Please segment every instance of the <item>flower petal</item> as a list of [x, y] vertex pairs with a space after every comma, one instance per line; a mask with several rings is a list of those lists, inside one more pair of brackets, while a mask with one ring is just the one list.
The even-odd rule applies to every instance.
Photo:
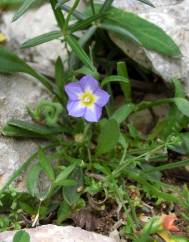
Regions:
[[97, 105], [93, 105], [95, 106], [92, 108], [86, 108], [84, 115], [84, 118], [89, 122], [96, 122], [100, 119], [102, 112], [102, 108]]
[[178, 232], [179, 230], [179, 228], [173, 223], [177, 220], [178, 220], [175, 214], [168, 214], [170, 215], [166, 215], [162, 216], [163, 221], [163, 225], [165, 229], [173, 232]]
[[84, 115], [86, 107], [85, 109], [85, 107], [81, 105], [80, 101], [69, 101], [67, 105], [67, 109], [70, 116], [77, 117], [82, 117]]
[[67, 84], [65, 87], [65, 91], [67, 94], [70, 100], [77, 100], [79, 99], [79, 95], [81, 95], [83, 91], [82, 90], [79, 82], [74, 82]]
[[94, 91], [97, 89], [98, 85], [99, 85], [97, 80], [92, 77], [92, 76], [87, 75], [83, 77], [80, 79], [80, 84], [82, 89], [85, 91], [87, 90]]
[[95, 91], [94, 95], [97, 97], [97, 98], [95, 102], [95, 103], [101, 107], [105, 106], [108, 102], [110, 97], [110, 95], [105, 91], [99, 88]]

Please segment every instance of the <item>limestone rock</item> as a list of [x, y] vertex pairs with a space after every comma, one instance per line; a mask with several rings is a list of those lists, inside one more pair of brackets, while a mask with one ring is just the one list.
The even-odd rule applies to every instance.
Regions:
[[163, 56], [157, 53], [138, 47], [134, 44], [123, 41], [112, 35], [111, 36], [113, 40], [126, 54], [145, 67], [150, 68], [156, 73], [161, 76], [164, 80], [169, 82], [173, 77], [181, 78], [185, 84], [186, 92], [189, 95], [189, 32], [189, 0], [150, 0], [157, 8], [153, 8], [148, 6], [136, 0], [115, 0], [114, 5], [119, 8], [134, 12], [140, 16], [152, 22], [160, 27], [165, 30], [168, 35], [170, 35], [180, 48], [183, 55], [181, 59], [175, 59]]
[[[16, 119], [29, 120], [29, 117], [26, 111], [26, 107], [35, 105], [39, 99], [48, 97], [46, 93], [42, 88], [34, 79], [30, 77], [25, 75], [18, 74], [16, 75], [0, 75], [0, 129], [11, 119]], [[36, 142], [29, 140], [18, 140], [10, 138], [6, 138], [1, 136], [0, 139], [0, 188], [4, 185], [13, 172], [33, 153], [37, 146]], [[21, 191], [23, 188], [23, 182], [19, 183], [17, 180], [17, 187]]]
[[[115, 242], [115, 240], [98, 234], [93, 232], [89, 232], [81, 229], [77, 227], [68, 226], [64, 227], [62, 227], [54, 225], [46, 225], [31, 229], [26, 230], [30, 235], [31, 242]], [[6, 232], [0, 233], [0, 241], [8, 242], [12, 242], [15, 231], [9, 231], [11, 232]]]

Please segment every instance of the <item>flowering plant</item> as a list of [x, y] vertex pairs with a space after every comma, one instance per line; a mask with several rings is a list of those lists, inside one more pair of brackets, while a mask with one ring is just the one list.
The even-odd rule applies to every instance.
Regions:
[[100, 88], [98, 82], [91, 76], [85, 76], [78, 82], [70, 83], [65, 86], [65, 90], [69, 98], [69, 101], [67, 105], [67, 109], [70, 116], [77, 117], [82, 117], [89, 122], [98, 122], [102, 114], [102, 107], [106, 105], [109, 99], [109, 94], [101, 89]]
[[[79, 11], [80, 0], [74, 0], [72, 5], [69, 0], [50, 0], [49, 3], [56, 18], [58, 29], [33, 37], [22, 44], [21, 48], [31, 48], [58, 38], [63, 43], [68, 55], [64, 60], [60, 56], [55, 62], [55, 76], [50, 78], [36, 70], [5, 47], [0, 47], [0, 72], [8, 74], [18, 72], [24, 73], [33, 77], [42, 83], [49, 95], [49, 100], [41, 100], [35, 108], [28, 108], [28, 113], [33, 121], [29, 122], [21, 120], [10, 120], [1, 131], [4, 136], [45, 140], [36, 151], [9, 179], [0, 192], [2, 206], [2, 210], [9, 211], [8, 219], [4, 215], [0, 224], [0, 229], [28, 227], [51, 222], [61, 225], [66, 221], [72, 220], [75, 225], [99, 231], [99, 223], [105, 220], [103, 232], [108, 233], [111, 227], [119, 230], [121, 236], [129, 241], [140, 242], [151, 241], [158, 236], [151, 223], [146, 231], [139, 218], [140, 212], [145, 212], [154, 218], [154, 211], [149, 204], [153, 204], [159, 214], [158, 205], [162, 210], [165, 203], [168, 208], [173, 206], [180, 207], [182, 216], [188, 219], [188, 210], [189, 192], [187, 186], [182, 187], [167, 183], [163, 171], [185, 166], [189, 163], [187, 158], [170, 163], [170, 154], [188, 155], [189, 151], [187, 126], [189, 122], [189, 104], [180, 81], [174, 78], [172, 83], [175, 93], [161, 99], [149, 100], [143, 99], [144, 93], [150, 91], [157, 94], [163, 84], [156, 84], [154, 74], [135, 64], [112, 42], [110, 36], [114, 35], [127, 43], [134, 42], [135, 48], [145, 48], [173, 58], [181, 56], [180, 50], [171, 38], [159, 27], [134, 14], [117, 8], [113, 6], [113, 0], [106, 0], [97, 4], [92, 0], [83, 11]], [[15, 192], [13, 196], [9, 196], [9, 203], [7, 203], [7, 194], [10, 194], [10, 184], [24, 172], [27, 172], [26, 180], [27, 194]], [[35, 4], [39, 4], [39, 0], [18, 0], [16, 4], [20, 5], [13, 18], [14, 22]], [[165, 227], [178, 232], [170, 217], [164, 217], [162, 226], [162, 219], [156, 220], [158, 229]], [[155, 113], [157, 106], [166, 105], [171, 109], [162, 118]], [[149, 0], [139, 0], [149, 6], [154, 7]], [[86, 219], [95, 216], [90, 220], [98, 222], [91, 223]], [[9, 0], [4, 0], [4, 6], [8, 4]], [[107, 228], [106, 223], [112, 225]], [[42, 4], [47, 1], [40, 1]], [[41, 176], [43, 181], [41, 186]]]

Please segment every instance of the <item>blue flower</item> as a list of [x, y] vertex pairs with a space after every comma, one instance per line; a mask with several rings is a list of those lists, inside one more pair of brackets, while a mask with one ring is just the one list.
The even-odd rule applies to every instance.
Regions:
[[67, 109], [70, 116], [77, 117], [81, 117], [88, 121], [89, 122], [97, 122], [100, 118], [102, 114], [102, 108], [108, 103], [110, 96], [108, 93], [100, 88], [99, 85], [98, 81], [91, 76], [87, 75], [80, 79], [80, 81], [70, 83], [65, 86], [65, 90], [69, 98], [68, 104], [67, 105]]

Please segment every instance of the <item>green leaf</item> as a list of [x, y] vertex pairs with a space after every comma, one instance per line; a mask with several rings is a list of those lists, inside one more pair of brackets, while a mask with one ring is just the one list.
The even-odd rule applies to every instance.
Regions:
[[52, 9], [54, 13], [54, 15], [56, 19], [58, 25], [61, 30], [65, 29], [64, 28], [65, 22], [64, 16], [61, 10], [62, 9], [56, 8], [57, 2], [57, 0], [50, 0], [50, 2]]
[[93, 26], [91, 27], [85, 31], [85, 32], [81, 37], [79, 40], [79, 43], [81, 47], [84, 47], [85, 45], [91, 38], [95, 33], [97, 29], [97, 26]]
[[[166, 34], [164, 30], [152, 23], [140, 17], [133, 13], [127, 12], [123, 10], [116, 8], [112, 7], [109, 12], [109, 13], [104, 19], [104, 20], [103, 24], [107, 24], [119, 27], [129, 32], [130, 33], [146, 48], [168, 56], [175, 57], [180, 57], [181, 53], [179, 48], [171, 38]], [[125, 36], [124, 34], [119, 33], [119, 36], [127, 40], [129, 36]]]
[[36, 46], [50, 41], [62, 37], [62, 32], [60, 31], [52, 31], [47, 33], [46, 33], [33, 38], [29, 40], [28, 40], [21, 45], [21, 48], [28, 48]]
[[52, 164], [48, 158], [47, 156], [46, 158], [44, 151], [41, 149], [40, 148], [38, 153], [39, 157], [39, 162], [41, 167], [52, 183], [55, 179], [55, 174], [53, 169]]
[[128, 79], [128, 84], [124, 83], [121, 83], [120, 85], [126, 100], [126, 102], [131, 102], [131, 98], [132, 100], [131, 96], [132, 92], [131, 87], [131, 81], [129, 79], [126, 63], [124, 62], [118, 62], [117, 65], [117, 71], [118, 75], [122, 76]]
[[69, 177], [69, 178], [74, 180], [76, 183], [74, 184], [76, 185], [68, 186], [63, 187], [63, 194], [64, 198], [66, 201], [70, 206], [74, 205], [78, 201], [80, 197], [80, 193], [78, 192], [78, 188], [81, 188], [83, 185], [83, 171], [81, 167], [76, 167], [73, 171]]
[[100, 76], [99, 77], [99, 73], [95, 71], [95, 72], [89, 68], [85, 66], [80, 67], [82, 68], [76, 70], [75, 73], [79, 74], [90, 75], [94, 77], [94, 78], [98, 80]]
[[108, 152], [114, 148], [118, 142], [120, 134], [120, 131], [118, 123], [113, 119], [109, 119], [111, 120], [107, 120], [103, 126], [101, 127], [101, 131], [97, 141], [96, 154], [96, 155], [100, 155]]
[[19, 72], [28, 73], [28, 74], [32, 72], [32, 68], [28, 65], [22, 60], [13, 53], [5, 48], [1, 47], [0, 48], [0, 72], [2, 73], [6, 73]]
[[20, 5], [22, 2], [22, 0], [1, 0], [0, 3], [0, 7], [3, 6], [3, 7], [7, 6], [11, 6], [9, 7]]
[[72, 49], [76, 56], [87, 66], [92, 70], [95, 70], [95, 68], [92, 62], [86, 53], [81, 47], [76, 40], [74, 36], [68, 35], [65, 39], [66, 41]]
[[156, 7], [148, 0], [137, 0], [148, 5], [152, 7]]
[[180, 83], [182, 82], [177, 79], [173, 79], [172, 81], [174, 85], [175, 89], [175, 97], [178, 97], [185, 98], [185, 93], [183, 85]]
[[24, 212], [30, 215], [32, 215], [36, 213], [36, 209], [35, 209], [28, 204], [28, 203], [20, 201], [19, 204], [19, 205]]
[[28, 173], [27, 178], [27, 188], [29, 193], [33, 196], [37, 195], [36, 194], [39, 180], [39, 176], [42, 170], [41, 165], [37, 163], [38, 164], [34, 164]]
[[138, 38], [131, 32], [124, 28], [119, 26], [117, 23], [112, 22], [108, 21], [110, 22], [102, 23], [100, 26], [101, 28], [119, 35], [124, 38], [124, 39], [133, 41], [134, 42], [139, 45], [143, 45], [142, 44]]
[[68, 177], [72, 172], [75, 168], [76, 167], [76, 163], [72, 164], [70, 166], [66, 167], [65, 168], [64, 170], [60, 172], [58, 176], [57, 176], [55, 181], [54, 182], [55, 185], [58, 186], [62, 185], [62, 184]]
[[56, 84], [60, 93], [61, 93], [61, 96], [63, 96], [62, 91], [64, 87], [65, 83], [64, 74], [64, 68], [61, 57], [58, 57], [56, 61], [55, 68], [55, 72]]
[[107, 84], [111, 83], [112, 82], [120, 82], [124, 83], [128, 85], [129, 83], [129, 82], [128, 78], [122, 76], [116, 75], [115, 76], [113, 75], [111, 76], [109, 76], [104, 79], [101, 83], [101, 85], [102, 87], [106, 85]]
[[66, 3], [70, 1], [71, 0], [57, 0], [56, 9], [60, 7]]
[[70, 26], [69, 25], [69, 30], [71, 33], [75, 33], [74, 32], [88, 28], [91, 24], [91, 27], [95, 21], [102, 18], [105, 15], [101, 14], [98, 14], [87, 18], [83, 20], [77, 21], [74, 25]]
[[178, 98], [180, 97], [174, 99], [174, 100], [177, 107], [181, 113], [188, 117], [189, 117], [189, 101], [183, 98]]
[[[80, 11], [76, 10], [74, 10], [73, 15], [76, 19], [80, 20], [84, 20], [85, 19], [85, 15], [83, 15]], [[66, 12], [68, 13], [71, 9], [71, 7], [67, 5], [62, 5], [60, 8]]]
[[[20, 130], [24, 132], [26, 131], [30, 133], [37, 134], [45, 137], [47, 135], [51, 135], [61, 133], [63, 132], [63, 130], [62, 128], [46, 127], [36, 124], [30, 123], [24, 121], [18, 120], [11, 120], [13, 121], [9, 121], [5, 127], [2, 132], [5, 136], [6, 135], [8, 134], [8, 130], [7, 127], [10, 128], [11, 126], [17, 128], [22, 129]], [[14, 132], [14, 129], [13, 130]]]
[[122, 106], [114, 112], [114, 113], [111, 117], [111, 119], [113, 119], [117, 121], [118, 124], [119, 122], [119, 124], [126, 120], [131, 113], [134, 112], [135, 108], [136, 108], [134, 104], [126, 104]]
[[17, 232], [16, 232], [13, 239], [13, 242], [30, 242], [30, 237], [28, 233], [26, 231], [22, 230]]
[[27, 64], [21, 59], [16, 55], [7, 49], [2, 47], [0, 47], [0, 72], [6, 74], [15, 73], [19, 72], [28, 74], [39, 80], [44, 86], [52, 92], [53, 92], [54, 88], [54, 86], [52, 82], [51, 82], [45, 77], [38, 73]]
[[71, 214], [71, 208], [66, 201], [63, 201], [60, 205], [59, 210], [58, 208], [57, 218], [57, 222], [58, 224], [62, 223], [65, 219], [69, 218]]
[[178, 136], [178, 137], [180, 141], [179, 143], [170, 147], [169, 148], [174, 151], [180, 154], [187, 155], [189, 155], [189, 132], [184, 132], [186, 133], [180, 133]]
[[113, 2], [113, 0], [105, 0], [100, 10], [100, 13], [103, 13], [110, 9], [111, 6]]
[[13, 18], [13, 21], [15, 21], [19, 18], [31, 7], [33, 3], [37, 2], [37, 0], [24, 0], [23, 3], [19, 9], [15, 14]]

